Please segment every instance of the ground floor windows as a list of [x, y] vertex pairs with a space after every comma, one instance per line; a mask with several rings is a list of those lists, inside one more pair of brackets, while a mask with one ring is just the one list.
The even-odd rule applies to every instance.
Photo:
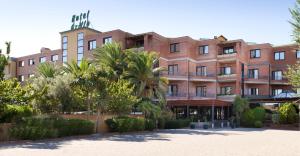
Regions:
[[[229, 106], [186, 106], [176, 106], [172, 107], [172, 110], [175, 114], [177, 119], [188, 118], [189, 118], [193, 120], [193, 122], [208, 122], [214, 120], [229, 120], [231, 113], [231, 107]], [[213, 118], [211, 117], [214, 116]]]
[[275, 96], [280, 94], [280, 92], [281, 94], [283, 90], [281, 89], [272, 89], [272, 95]]

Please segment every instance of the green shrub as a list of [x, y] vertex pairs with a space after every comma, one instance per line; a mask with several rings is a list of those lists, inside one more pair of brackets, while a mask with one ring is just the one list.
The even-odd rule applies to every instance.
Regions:
[[165, 129], [177, 129], [181, 128], [188, 127], [190, 123], [190, 120], [186, 119], [179, 119], [177, 120], [170, 120], [166, 121], [165, 125]]
[[279, 114], [278, 113], [274, 113], [273, 115], [272, 113], [272, 123], [277, 124], [279, 124]]
[[296, 123], [298, 119], [298, 114], [297, 116], [296, 110], [293, 104], [289, 103], [284, 103], [279, 109], [279, 122], [283, 124], [291, 124]]
[[147, 119], [145, 122], [145, 130], [152, 131], [156, 128], [156, 124], [155, 120], [151, 119]]
[[159, 118], [158, 121], [158, 128], [160, 129], [164, 129], [165, 127], [166, 119], [164, 118]]
[[261, 107], [257, 107], [253, 109], [249, 109], [242, 114], [241, 122], [242, 126], [249, 127], [255, 127], [255, 122], [257, 121], [261, 121], [259, 122], [263, 123], [265, 118], [265, 114], [266, 114], [264, 109]]
[[18, 121], [25, 117], [29, 117], [33, 115], [34, 114], [33, 110], [30, 106], [26, 105], [5, 105], [3, 112], [0, 115], [0, 123], [6, 122], [7, 123]]
[[263, 123], [260, 121], [255, 121], [254, 126], [255, 128], [259, 128], [263, 127]]
[[113, 132], [119, 132], [121, 133], [126, 132], [139, 131], [143, 131], [145, 128], [145, 119], [141, 118], [123, 117], [117, 117], [119, 118], [108, 119], [105, 121], [108, 126], [110, 131]]
[[30, 117], [32, 118], [27, 118], [17, 124], [15, 127], [11, 129], [10, 134], [11, 137], [19, 139], [27, 139], [34, 140], [38, 139], [51, 138], [69, 136], [77, 135], [92, 134], [94, 131], [94, 123], [90, 121], [78, 119], [66, 119], [58, 117]]

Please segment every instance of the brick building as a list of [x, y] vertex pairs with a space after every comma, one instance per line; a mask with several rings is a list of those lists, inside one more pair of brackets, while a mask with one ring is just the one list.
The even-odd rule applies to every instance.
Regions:
[[270, 43], [260, 44], [248, 43], [241, 39], [237, 40], [229, 40], [223, 36], [215, 37], [212, 39], [202, 39], [196, 40], [187, 36], [175, 38], [170, 38], [162, 36], [154, 32], [150, 32], [141, 34], [133, 34], [119, 30], [115, 30], [107, 32], [102, 32], [89, 28], [80, 28], [78, 29], [61, 32], [61, 49], [55, 50], [51, 50], [47, 48], [42, 48], [40, 53], [22, 57], [12, 58], [10, 63], [6, 69], [6, 77], [16, 77], [23, 82], [35, 74], [35, 69], [38, 64], [46, 61], [53, 62], [59, 65], [74, 60], [80, 63], [83, 57], [92, 59], [92, 50], [112, 41], [120, 43], [123, 49], [135, 48], [137, 51], [154, 51], [160, 54], [159, 65], [165, 67], [169, 70], [160, 75], [167, 77], [169, 81], [169, 86], [167, 96], [167, 101], [168, 105], [176, 114], [178, 118], [183, 117], [193, 117], [200, 121], [211, 120], [227, 120], [231, 112], [231, 105], [234, 98], [237, 95], [248, 97], [252, 103], [277, 103], [281, 101], [280, 99], [274, 99], [273, 97], [285, 91], [290, 91], [294, 89], [287, 82], [282, 73], [287, 69], [287, 65], [295, 64], [300, 57], [297, 45], [272, 46]]

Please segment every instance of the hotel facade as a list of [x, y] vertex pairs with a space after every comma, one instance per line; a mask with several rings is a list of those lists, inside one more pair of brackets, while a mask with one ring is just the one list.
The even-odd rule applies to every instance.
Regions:
[[169, 81], [169, 86], [167, 94], [167, 104], [176, 114], [177, 118], [183, 118], [190, 117], [200, 121], [223, 120], [228, 120], [231, 113], [231, 108], [234, 97], [238, 95], [249, 98], [251, 103], [255, 104], [270, 103], [277, 103], [281, 101], [280, 99], [274, 99], [273, 97], [283, 92], [294, 90], [288, 83], [287, 79], [282, 76], [288, 65], [295, 64], [300, 57], [300, 52], [297, 45], [272, 46], [271, 44], [267, 43], [262, 44], [248, 43], [241, 39], [235, 40], [229, 40], [223, 36], [216, 36], [211, 39], [193, 39], [187, 36], [175, 38], [171, 38], [165, 37], [154, 32], [150, 32], [141, 34], [133, 34], [120, 30], [115, 30], [106, 32], [102, 32], [89, 28], [79, 28], [77, 29], [61, 32], [61, 49], [53, 50], [46, 48], [42, 48], [39, 53], [21, 57], [11, 58], [10, 62], [6, 69], [6, 78], [16, 77], [20, 82], [25, 81], [34, 75], [38, 64], [45, 62], [52, 62], [59, 65], [74, 60], [79, 63], [84, 58], [93, 59], [93, 49], [107, 43], [116, 42], [120, 44], [123, 50], [133, 48], [136, 52], [145, 51], [156, 51], [159, 55], [159, 66], [166, 67], [167, 71], [162, 73], [161, 76], [167, 77]]

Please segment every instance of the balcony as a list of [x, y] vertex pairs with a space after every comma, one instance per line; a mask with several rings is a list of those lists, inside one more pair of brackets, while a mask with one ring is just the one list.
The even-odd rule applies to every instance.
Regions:
[[190, 72], [189, 77], [190, 75], [190, 80], [193, 81], [202, 81], [211, 82], [215, 82], [216, 80], [216, 74], [214, 73], [209, 73], [203, 74], [195, 72]]
[[187, 94], [185, 93], [172, 93], [170, 94], [168, 93], [166, 94], [167, 100], [183, 100], [187, 99]]
[[235, 62], [236, 60], [236, 58], [237, 52], [235, 51], [231, 53], [223, 53], [223, 51], [219, 51], [221, 52], [218, 52], [217, 58], [219, 59], [219, 62]]
[[218, 82], [232, 82], [236, 81], [237, 77], [237, 74], [233, 73], [229, 73], [231, 74], [219, 74], [218, 77]]
[[160, 75], [161, 76], [169, 78], [167, 79], [170, 80], [188, 80], [188, 77], [186, 72], [184, 73], [178, 72], [170, 73], [167, 71], [163, 71], [165, 72], [161, 72]]
[[244, 97], [250, 100], [257, 99], [270, 99], [274, 96], [268, 95], [245, 95]]
[[190, 93], [192, 94], [188, 94], [190, 95], [190, 99], [193, 100], [202, 100], [211, 99], [215, 99], [216, 98], [216, 94], [210, 94], [206, 93], [202, 94]]
[[217, 94], [217, 99], [227, 101], [233, 101], [236, 96], [235, 94]]
[[288, 80], [287, 78], [281, 77], [273, 77], [270, 82], [270, 84], [275, 85], [289, 85]]
[[262, 75], [257, 76], [249, 75], [245, 75], [245, 83], [250, 84], [268, 84], [269, 82], [269, 76], [265, 75], [260, 76]]

